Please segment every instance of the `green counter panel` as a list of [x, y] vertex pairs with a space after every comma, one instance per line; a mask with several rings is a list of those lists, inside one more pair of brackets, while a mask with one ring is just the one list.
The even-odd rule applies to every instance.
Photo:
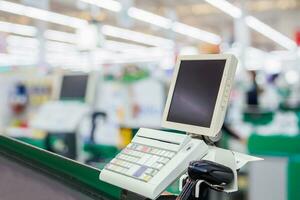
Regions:
[[287, 176], [287, 187], [288, 195], [287, 200], [299, 200], [300, 198], [300, 139], [300, 135], [291, 136], [285, 135], [280, 135], [264, 136], [252, 134], [248, 141], [248, 149], [251, 154], [265, 156], [288, 157], [288, 166], [286, 170]]
[[120, 199], [121, 197], [122, 189], [111, 185], [106, 183], [99, 180], [99, 176], [100, 170], [77, 162], [63, 157], [49, 152], [32, 146], [14, 139], [8, 138], [9, 137], [0, 136], [0, 153], [6, 154], [12, 157], [20, 160], [25, 161], [33, 166], [48, 172], [52, 175], [54, 174], [58, 177], [63, 177], [66, 182], [72, 183], [76, 183], [76, 185], [81, 185], [82, 188], [88, 188], [89, 192], [93, 191], [93, 195], [102, 195], [111, 199]]
[[289, 159], [288, 168], [288, 200], [299, 200], [300, 198], [300, 156], [294, 156]]
[[37, 139], [26, 137], [17, 137], [16, 139], [26, 143], [34, 146], [37, 147], [44, 149], [46, 148], [45, 141], [45, 139]]
[[272, 112], [261, 111], [259, 112], [244, 112], [243, 115], [243, 121], [249, 123], [253, 124], [254, 125], [264, 125], [268, 124], [272, 121], [274, 117], [274, 113]]
[[118, 154], [120, 150], [117, 147], [109, 145], [91, 144], [84, 144], [83, 150], [86, 152], [90, 153], [96, 156], [103, 158], [113, 158]]
[[300, 154], [300, 135], [291, 136], [285, 135], [281, 135], [263, 136], [254, 134], [249, 137], [248, 144], [248, 149], [251, 154], [261, 155], [274, 156], [287, 156]]

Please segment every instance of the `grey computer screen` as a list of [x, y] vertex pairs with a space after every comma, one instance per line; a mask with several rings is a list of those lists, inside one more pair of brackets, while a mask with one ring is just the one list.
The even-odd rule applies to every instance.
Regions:
[[81, 74], [79, 75], [65, 75], [62, 80], [61, 88], [60, 93], [60, 99], [69, 99], [80, 100], [84, 100], [85, 98], [88, 82], [88, 75], [86, 74]]
[[191, 125], [199, 126], [204, 127], [210, 127], [213, 114], [215, 106], [220, 85], [222, 78], [226, 60], [188, 60], [184, 61], [181, 61], [174, 89], [173, 94], [168, 113], [167, 120], [168, 121]]

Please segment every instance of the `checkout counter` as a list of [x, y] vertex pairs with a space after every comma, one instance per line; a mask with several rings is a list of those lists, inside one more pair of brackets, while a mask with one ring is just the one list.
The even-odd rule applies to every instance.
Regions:
[[[300, 184], [300, 134], [289, 134], [282, 132], [271, 134], [265, 134], [267, 135], [260, 134], [256, 127], [248, 140], [248, 150], [251, 155], [256, 155], [264, 158], [264, 162], [251, 163], [249, 170], [249, 200], [296, 200], [300, 199], [300, 190], [299, 192]], [[255, 126], [270, 124], [274, 117], [274, 113], [263, 110], [259, 112], [253, 113], [244, 113], [244, 121], [252, 124]], [[281, 112], [291, 112], [295, 113], [298, 119], [298, 127], [300, 127], [299, 107], [289, 107], [283, 104], [279, 107]]]
[[[49, 199], [63, 200], [67, 199], [78, 200], [120, 200], [143, 200], [147, 199], [143, 197], [104, 182], [99, 179], [100, 169], [86, 165], [62, 156], [44, 150], [12, 138], [0, 135], [0, 169], [1, 173], [0, 188], [5, 188], [0, 191], [1, 200], [31, 199], [32, 200], [38, 199], [39, 200]], [[175, 183], [167, 189], [168, 193], [178, 194], [178, 183]], [[167, 199], [175, 199], [172, 195], [158, 197], [160, 200]]]
[[9, 138], [4, 136], [0, 136], [0, 163], [1, 177], [0, 182], [1, 188], [6, 188], [0, 191], [1, 200], [24, 199], [49, 199], [49, 198], [58, 200], [67, 199], [84, 199], [88, 200], [95, 199], [138, 199], [138, 197], [130, 197], [130, 194], [126, 195], [126, 193], [120, 188], [110, 185], [99, 180], [99, 176], [100, 170], [77, 162], [69, 159], [32, 146], [14, 139]]

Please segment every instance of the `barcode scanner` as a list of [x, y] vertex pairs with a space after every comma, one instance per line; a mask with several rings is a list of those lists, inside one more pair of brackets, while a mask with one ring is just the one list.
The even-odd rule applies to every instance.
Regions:
[[208, 183], [212, 185], [218, 185], [223, 186], [227, 185], [232, 182], [234, 178], [234, 174], [232, 170], [228, 167], [221, 164], [206, 160], [202, 160], [198, 161], [194, 161], [190, 162], [188, 169], [188, 173], [189, 177], [193, 180], [203, 180]]
[[220, 164], [210, 161], [205, 160], [202, 160], [198, 161], [194, 161], [190, 162], [188, 169], [188, 178], [184, 186], [182, 191], [176, 200], [187, 200], [191, 196], [192, 192], [195, 188], [196, 183], [201, 180], [205, 182], [209, 187], [218, 190], [222, 190], [223, 187], [229, 184], [233, 181], [234, 177], [234, 173], [233, 172], [230, 168]]

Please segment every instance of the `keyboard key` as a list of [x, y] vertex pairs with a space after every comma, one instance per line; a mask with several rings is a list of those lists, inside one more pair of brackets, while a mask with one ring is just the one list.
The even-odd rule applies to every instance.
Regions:
[[115, 163], [119, 160], [115, 158], [113, 160], [112, 159], [110, 163]]
[[148, 182], [152, 177], [146, 174], [142, 175], [141, 179], [145, 181], [146, 182]]
[[147, 167], [146, 166], [142, 166], [132, 175], [135, 177], [140, 177], [147, 169]]
[[165, 156], [168, 152], [164, 150], [161, 150], [160, 156]]
[[144, 146], [143, 145], [142, 152], [149, 153], [151, 151], [150, 147]]
[[151, 175], [152, 177], [158, 173], [158, 170], [154, 170]]
[[155, 169], [149, 168], [144, 172], [147, 174], [152, 174], [152, 173], [154, 170]]
[[153, 148], [150, 152], [150, 153], [155, 154], [157, 154], [158, 149]]
[[144, 156], [140, 158], [137, 162], [138, 164], [142, 165], [148, 161], [152, 156], [149, 154], [145, 154]]
[[151, 168], [148, 168], [145, 172], [145, 174], [152, 176], [153, 176], [159, 171]]
[[126, 174], [126, 173], [128, 170], [129, 169], [123, 168], [120, 172], [124, 174]]
[[156, 154], [160, 156], [162, 156], [164, 152], [164, 150], [158, 150]]
[[163, 164], [166, 164], [170, 159], [162, 157], [157, 161]]
[[136, 150], [141, 151], [143, 150], [143, 145], [138, 145], [136, 148]]
[[143, 164], [150, 167], [153, 165], [153, 164], [157, 162], [160, 157], [155, 155], [151, 156], [153, 157], [150, 157], [146, 163]]
[[150, 167], [152, 167], [159, 170], [165, 165], [162, 164], [157, 162], [155, 163]]
[[168, 152], [168, 154], [166, 156], [170, 158], [174, 157], [175, 155], [175, 153], [173, 152]]
[[127, 175], [131, 176], [135, 175], [133, 174], [141, 167], [138, 165], [133, 165], [126, 173]]
[[135, 151], [135, 153], [137, 156], [138, 157], [142, 157], [146, 154], [141, 152]]
[[157, 166], [158, 169], [161, 169], [164, 165], [165, 164], [158, 163]]
[[112, 164], [108, 164], [104, 167], [107, 169], [110, 169], [111, 171], [112, 167]]

